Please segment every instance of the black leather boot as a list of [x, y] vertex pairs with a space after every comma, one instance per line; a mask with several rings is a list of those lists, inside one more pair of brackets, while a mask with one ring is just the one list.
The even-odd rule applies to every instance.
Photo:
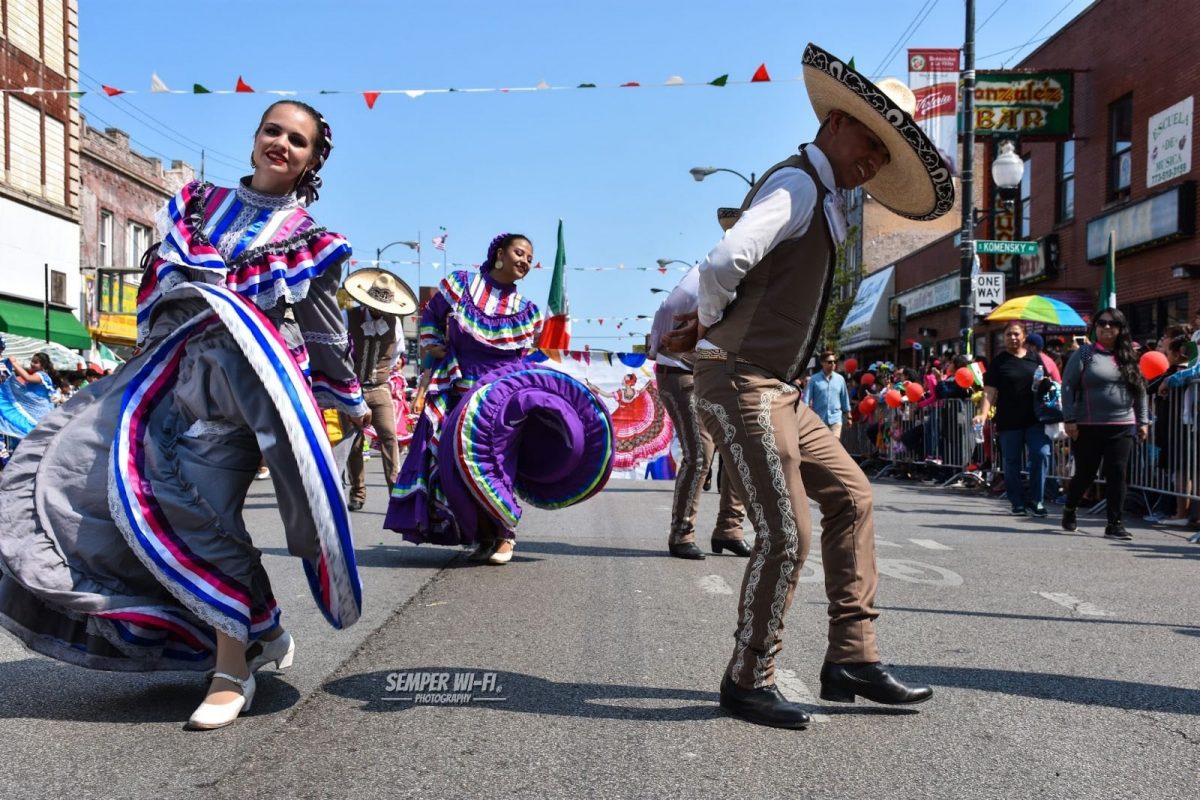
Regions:
[[713, 538], [711, 541], [712, 550], [714, 554], [720, 554], [723, 550], [727, 550], [731, 554], [736, 556], [747, 557], [751, 555], [752, 549], [746, 541], [741, 539], [731, 540], [728, 539], [724, 540]]
[[932, 696], [932, 687], [919, 684], [907, 685], [894, 678], [877, 662], [854, 664], [839, 664], [825, 662], [820, 675], [821, 687], [820, 698], [825, 701], [854, 703], [856, 695], [881, 704], [896, 705], [906, 705], [924, 702]]
[[726, 673], [720, 688], [720, 707], [729, 713], [751, 723], [778, 728], [798, 729], [806, 727], [811, 721], [809, 714], [799, 705], [786, 700], [775, 686], [753, 689], [743, 689], [733, 682], [730, 676]]
[[688, 543], [668, 544], [670, 554], [677, 558], [692, 560], [703, 560], [707, 557], [693, 541]]

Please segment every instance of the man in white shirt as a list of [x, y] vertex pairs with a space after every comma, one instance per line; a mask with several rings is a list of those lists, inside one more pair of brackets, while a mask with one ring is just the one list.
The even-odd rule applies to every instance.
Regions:
[[[704, 480], [713, 462], [715, 447], [711, 434], [699, 417], [694, 399], [692, 369], [682, 355], [660, 349], [660, 341], [675, 325], [676, 317], [697, 311], [700, 269], [693, 267], [661, 304], [654, 317], [649, 338], [649, 356], [655, 360], [658, 391], [679, 439], [682, 457], [678, 467], [672, 506], [668, 550], [676, 558], [702, 560], [705, 555], [695, 542], [695, 522]], [[720, 507], [711, 539], [712, 550], [716, 555], [725, 550], [736, 556], [748, 557], [752, 551], [743, 538], [742, 525], [745, 515], [744, 507], [737, 495], [737, 478], [728, 472], [728, 460], [721, 460], [724, 474], [718, 482], [720, 489]]]
[[821, 675], [821, 698], [850, 703], [858, 696], [887, 704], [912, 704], [930, 698], [930, 687], [904, 685], [882, 668], [874, 632], [876, 584], [871, 484], [823, 422], [802, 402], [792, 381], [812, 355], [831, 290], [836, 251], [847, 231], [837, 191], [864, 185], [881, 205], [912, 219], [934, 219], [954, 206], [953, 181], [936, 148], [910, 117], [916, 102], [904, 86], [907, 110], [847, 64], [810, 43], [803, 57], [806, 86], [821, 126], [814, 141], [792, 157], [766, 171], [744, 200], [740, 216], [701, 265], [694, 392], [723, 457], [733, 462], [757, 537], [741, 590], [735, 649], [721, 685], [721, 707], [755, 724], [792, 728], [806, 727], [810, 719], [801, 706], [785, 700], [775, 687], [775, 658], [782, 648], [783, 622], [812, 539], [808, 497], [822, 508], [822, 561], [829, 604], [829, 642]]

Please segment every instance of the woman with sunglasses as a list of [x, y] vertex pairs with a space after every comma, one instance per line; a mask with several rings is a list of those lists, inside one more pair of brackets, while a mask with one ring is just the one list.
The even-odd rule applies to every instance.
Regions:
[[1076, 511], [1081, 498], [1103, 459], [1108, 521], [1104, 536], [1124, 540], [1132, 538], [1123, 525], [1122, 509], [1126, 493], [1126, 471], [1136, 441], [1144, 442], [1148, 435], [1148, 408], [1146, 388], [1132, 346], [1125, 317], [1117, 309], [1105, 308], [1096, 313], [1089, 331], [1091, 343], [1082, 345], [1069, 359], [1063, 374], [1063, 400], [1066, 432], [1071, 439], [1075, 462], [1075, 473], [1069, 485], [1061, 526], [1069, 532], [1077, 529]]

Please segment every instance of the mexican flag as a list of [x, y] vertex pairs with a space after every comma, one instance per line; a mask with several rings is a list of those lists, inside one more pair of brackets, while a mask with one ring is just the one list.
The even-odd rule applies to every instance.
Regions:
[[559, 220], [558, 227], [557, 246], [554, 269], [546, 310], [547, 318], [538, 345], [542, 349], [569, 350], [570, 332], [569, 308], [565, 286], [565, 276], [566, 258], [562, 220]]
[[1106, 308], [1117, 308], [1115, 271], [1116, 265], [1116, 233], [1114, 229], [1109, 235], [1108, 249], [1104, 274], [1098, 297], [1096, 312]]

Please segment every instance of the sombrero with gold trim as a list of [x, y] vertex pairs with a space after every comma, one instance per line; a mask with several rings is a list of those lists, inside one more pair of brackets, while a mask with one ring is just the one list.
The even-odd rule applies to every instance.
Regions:
[[864, 187], [880, 203], [898, 215], [915, 220], [932, 220], [950, 211], [954, 203], [955, 193], [951, 172], [934, 144], [913, 119], [910, 111], [897, 102], [895, 87], [877, 86], [850, 66], [814, 44], [808, 43], [802, 60], [806, 87], [816, 115], [823, 122], [832, 110], [841, 110], [866, 125], [887, 147], [891, 158]]
[[343, 287], [352, 298], [360, 303], [380, 312], [402, 316], [414, 313], [417, 308], [417, 298], [407, 284], [392, 274], [382, 270], [368, 268], [355, 271], [348, 276]]

